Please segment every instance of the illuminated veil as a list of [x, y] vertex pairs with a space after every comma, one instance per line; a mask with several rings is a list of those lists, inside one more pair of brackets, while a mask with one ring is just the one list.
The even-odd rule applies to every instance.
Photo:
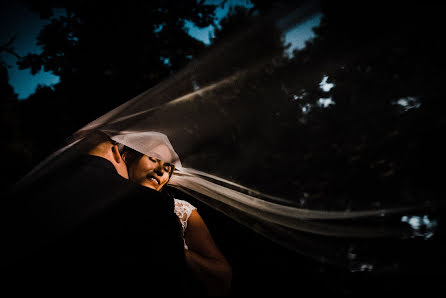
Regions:
[[[116, 141], [147, 155], [157, 155], [156, 146], [163, 144], [168, 146], [172, 153], [170, 161], [177, 167], [168, 185], [191, 196], [267, 238], [288, 248], [319, 259], [348, 266], [348, 245], [339, 239], [355, 239], [409, 237], [412, 232], [409, 225], [400, 219], [423, 204], [397, 204], [377, 197], [374, 201], [358, 198], [344, 198], [327, 195], [320, 197], [305, 188], [305, 161], [312, 157], [300, 154], [308, 147], [305, 136], [306, 126], [314, 113], [326, 113], [337, 104], [334, 96], [330, 97], [337, 87], [324, 91], [320, 84], [325, 75], [322, 54], [320, 64], [305, 65], [306, 48], [291, 55], [284, 44], [284, 37], [303, 28], [310, 22], [321, 18], [319, 7], [307, 4], [288, 9], [278, 9], [267, 16], [260, 18], [227, 40], [210, 49], [208, 53], [171, 77], [95, 120], [79, 130], [65, 147], [56, 152], [29, 174], [24, 180], [43, 174], [70, 157], [85, 135], [94, 130], [103, 131]], [[320, 177], [309, 177], [326, 184], [322, 172]]]

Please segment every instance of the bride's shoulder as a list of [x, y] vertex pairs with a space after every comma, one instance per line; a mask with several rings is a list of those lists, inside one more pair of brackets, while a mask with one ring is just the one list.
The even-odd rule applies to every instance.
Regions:
[[187, 201], [179, 199], [174, 198], [175, 209], [185, 209], [190, 212], [187, 213], [193, 212], [192, 211], [197, 208]]
[[187, 227], [189, 218], [193, 211], [197, 209], [197, 208], [188, 202], [184, 200], [176, 199], [174, 197], [174, 207], [175, 205], [174, 211], [180, 220], [182, 227], [183, 235]]

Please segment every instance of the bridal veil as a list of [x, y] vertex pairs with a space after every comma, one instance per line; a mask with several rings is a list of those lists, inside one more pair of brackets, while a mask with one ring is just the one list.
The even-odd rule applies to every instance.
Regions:
[[[342, 31], [360, 19], [345, 19], [347, 12], [338, 17], [329, 8], [312, 1], [298, 1], [293, 5], [285, 1], [286, 5], [275, 7], [268, 16], [252, 16], [252, 21], [229, 38], [209, 48], [208, 52], [181, 71], [79, 129], [66, 145], [45, 160], [19, 183], [27, 183], [57, 167], [61, 163], [75, 155], [85, 135], [95, 130], [104, 132], [117, 142], [141, 152], [173, 163], [176, 169], [168, 185], [200, 201], [263, 236], [288, 248], [323, 261], [351, 266], [352, 257], [350, 241], [367, 239], [410, 238], [418, 233], [424, 238], [434, 231], [435, 221], [424, 213], [433, 201], [394, 196], [378, 189], [381, 181], [393, 179], [399, 170], [395, 163], [379, 156], [379, 150], [371, 149], [381, 136], [389, 146], [393, 146], [392, 134], [398, 134], [393, 117], [406, 117], [406, 113], [416, 113], [417, 105], [430, 100], [422, 88], [400, 88], [409, 82], [394, 79], [396, 86], [372, 86], [381, 72], [383, 54], [388, 52], [403, 59], [397, 47], [405, 44], [404, 36], [393, 39], [391, 33], [376, 35], [367, 22], [355, 24], [365, 27], [354, 32]], [[388, 121], [388, 133], [377, 132], [372, 126], [378, 121]], [[424, 228], [424, 233], [412, 225], [417, 219]], [[352, 177], [350, 185], [343, 177]]]

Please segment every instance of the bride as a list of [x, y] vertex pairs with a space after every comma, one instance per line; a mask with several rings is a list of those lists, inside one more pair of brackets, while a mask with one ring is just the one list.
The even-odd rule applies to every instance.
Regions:
[[[196, 207], [184, 200], [174, 198], [175, 212], [181, 224], [184, 244], [186, 261], [189, 267], [192, 271], [203, 284], [206, 290], [209, 295], [227, 295], [231, 289], [232, 269], [230, 265], [215, 243], [210, 232], [203, 219], [200, 215]], [[137, 136], [145, 148], [141, 152], [147, 152], [148, 155], [139, 152], [127, 146], [122, 146], [120, 151], [123, 159], [127, 166], [130, 179], [144, 186], [155, 190], [169, 196], [166, 186], [175, 170], [175, 165], [180, 163], [177, 155], [166, 136], [153, 132], [137, 134]]]

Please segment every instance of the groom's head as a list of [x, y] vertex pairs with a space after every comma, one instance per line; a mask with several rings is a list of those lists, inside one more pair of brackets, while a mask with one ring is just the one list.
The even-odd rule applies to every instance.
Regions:
[[117, 142], [111, 140], [109, 136], [99, 131], [95, 131], [86, 136], [85, 143], [88, 145], [87, 154], [96, 156], [104, 158], [110, 161], [114, 166], [119, 175], [127, 179], [129, 178], [128, 173], [127, 167], [120, 154]]

